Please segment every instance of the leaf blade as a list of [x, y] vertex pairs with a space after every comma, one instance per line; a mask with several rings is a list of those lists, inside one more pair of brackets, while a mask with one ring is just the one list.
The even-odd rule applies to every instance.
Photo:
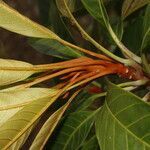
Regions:
[[44, 146], [48, 139], [51, 135], [58, 123], [66, 110], [70, 104], [71, 102], [75, 97], [78, 93], [78, 91], [74, 93], [71, 97], [66, 104], [65, 104], [50, 116], [44, 124], [37, 135], [32, 144], [30, 148], [30, 150], [42, 149], [40, 150], [42, 150]]
[[55, 40], [45, 39], [39, 39], [41, 40], [37, 39], [39, 40], [30, 40], [29, 42], [32, 47], [38, 51], [47, 55], [49, 55], [60, 58], [65, 59], [74, 58], [81, 57], [82, 55], [81, 53], [67, 46], [65, 46]]
[[150, 74], [150, 69], [147, 55], [148, 51], [147, 52], [149, 45], [150, 47], [150, 21], [149, 23], [150, 17], [150, 4], [149, 4], [146, 9], [144, 17], [143, 26], [143, 39], [141, 45], [141, 54], [142, 62], [144, 67], [143, 67], [145, 72], [149, 74]]
[[55, 39], [59, 39], [59, 38], [56, 34], [44, 27], [32, 21], [26, 17], [20, 14], [15, 10], [7, 5], [6, 3], [2, 2], [0, 2], [0, 27], [1, 27], [10, 31], [21, 34], [27, 36], [32, 37], [49, 38]]
[[[34, 71], [15, 71], [15, 69], [13, 70], [4, 70], [0, 69], [0, 86], [11, 84], [25, 79], [32, 75], [34, 73], [36, 72]], [[17, 67], [33, 67], [33, 65], [32, 64], [21, 61], [14, 60], [8, 59], [0, 59], [0, 66], [1, 68], [10, 67], [14, 68]]]
[[[99, 145], [100, 145], [102, 149], [106, 150], [110, 149], [111, 146], [113, 150], [129, 149], [136, 150], [136, 148], [140, 149], [140, 148], [144, 150], [143, 147], [150, 148], [150, 140], [148, 143], [147, 141], [142, 139], [142, 134], [149, 133], [149, 129], [145, 124], [146, 121], [148, 124], [150, 123], [150, 113], [149, 104], [148, 104], [144, 102], [139, 98], [132, 94], [126, 91], [125, 91], [118, 87], [114, 85], [110, 85], [109, 88], [108, 93], [105, 104], [100, 113], [100, 118], [96, 120], [96, 134], [98, 139]], [[141, 129], [139, 128], [137, 120], [141, 118], [146, 114], [149, 115], [149, 121], [145, 120], [141, 120], [143, 121], [143, 125], [145, 125], [146, 126]], [[135, 121], [137, 126], [136, 127], [135, 125], [133, 129], [129, 126]], [[131, 117], [126, 117], [129, 116]], [[140, 133], [141, 135], [138, 134]]]
[[79, 112], [73, 113], [66, 119], [62, 128], [61, 129], [60, 133], [57, 137], [56, 141], [55, 141], [54, 145], [51, 146], [52, 150], [68, 150], [73, 149], [71, 150], [78, 149], [80, 147], [87, 136], [94, 122], [94, 117], [97, 112], [98, 111], [92, 112], [85, 111], [81, 111]]
[[95, 135], [92, 137], [83, 145], [81, 150], [98, 150], [99, 147], [96, 136]]
[[2, 149], [6, 149], [13, 145], [25, 132], [33, 126], [33, 125], [45, 111], [57, 98], [61, 93], [61, 91], [58, 95], [53, 97], [52, 96], [51, 101], [49, 97], [45, 98], [42, 98], [37, 101], [34, 101], [30, 103], [26, 106], [24, 107], [20, 110], [13, 116], [9, 119], [1, 126], [0, 131], [0, 148]]
[[57, 94], [58, 92], [59, 91], [55, 89], [41, 88], [27, 88], [23, 89], [14, 91], [0, 91], [0, 111], [5, 110], [14, 109], [12, 108], [22, 107], [33, 101], [38, 99], [39, 98], [50, 96], [53, 96]]
[[149, 0], [137, 0], [139, 1], [135, 0], [125, 0], [122, 7], [122, 18], [124, 19], [137, 10], [150, 2]]

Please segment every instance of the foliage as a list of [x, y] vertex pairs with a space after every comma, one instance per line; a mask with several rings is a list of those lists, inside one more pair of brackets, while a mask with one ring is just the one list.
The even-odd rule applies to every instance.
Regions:
[[[141, 0], [137, 1], [133, 0], [116, 1], [112, 0], [51, 0], [38, 1], [41, 18], [43, 26], [27, 18], [0, 0], [0, 27], [15, 33], [27, 36], [29, 44], [39, 52], [51, 56], [56, 63], [33, 65], [29, 63], [21, 61], [0, 58], [0, 149], [20, 149], [27, 145], [26, 149], [36, 150], [45, 148], [55, 150], [74, 150], [78, 149], [85, 150], [111, 150], [109, 149], [118, 150], [128, 149], [135, 150], [150, 150], [150, 132], [149, 128], [150, 122], [149, 90], [150, 74], [149, 50], [150, 42], [150, 7], [149, 0]], [[40, 85], [41, 82], [55, 82], [54, 86], [46, 88]], [[81, 27], [86, 19], [88, 25]], [[76, 36], [75, 31], [79, 31]], [[31, 138], [32, 134], [35, 138]], [[30, 144], [26, 143], [30, 140]]]

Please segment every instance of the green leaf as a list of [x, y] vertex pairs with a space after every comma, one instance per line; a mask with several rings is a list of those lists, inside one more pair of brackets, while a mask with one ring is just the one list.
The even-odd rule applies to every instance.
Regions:
[[[16, 68], [19, 67], [33, 67], [33, 65], [22, 61], [13, 60], [9, 59], [0, 59], [0, 86], [11, 84], [16, 82], [21, 81], [27, 78], [33, 74], [34, 73], [36, 72], [34, 71], [15, 71], [15, 66]], [[8, 69], [6, 69], [6, 67], [10, 68], [14, 68], [14, 70]]]
[[51, 97], [51, 98], [48, 96], [44, 98], [41, 98], [37, 100], [33, 101], [27, 105], [25, 106], [10, 118], [2, 125], [1, 124], [0, 133], [0, 149], [7, 149], [14, 145], [20, 138], [26, 134], [37, 121], [45, 111], [58, 97], [61, 93], [61, 92], [55, 96]]
[[146, 53], [149, 53], [148, 48], [149, 50], [150, 42], [150, 20], [149, 22], [150, 18], [150, 4], [149, 4], [146, 9], [144, 18], [143, 27], [143, 38], [141, 46], [141, 54], [142, 62], [144, 67], [143, 67], [145, 72], [150, 75], [150, 65], [148, 59], [148, 57], [146, 56], [150, 55]]
[[96, 136], [95, 135], [91, 138], [86, 142], [85, 141], [85, 145], [84, 143], [82, 147], [81, 150], [98, 150], [99, 148], [98, 142]]
[[150, 20], [149, 22], [150, 18], [150, 4], [149, 4], [146, 9], [144, 18], [143, 27], [143, 39], [141, 47], [141, 50], [145, 49], [147, 46], [150, 46]]
[[106, 11], [102, 2], [100, 1], [102, 0], [91, 0], [93, 1], [89, 0], [81, 0], [84, 6], [87, 10], [98, 22], [102, 24], [102, 25], [107, 27], [108, 23], [109, 23], [109, 19]]
[[87, 98], [88, 97], [83, 98], [82, 102], [78, 107], [76, 110], [78, 111], [82, 111], [85, 110], [92, 105], [93, 102], [97, 100], [95, 99], [105, 96], [105, 93], [99, 93], [101, 94], [96, 94]]
[[149, 0], [124, 0], [124, 2], [122, 8], [122, 18], [124, 19], [131, 14], [137, 10], [150, 2]]
[[[106, 28], [109, 28], [110, 24], [112, 25], [115, 32], [120, 39], [122, 38], [123, 28], [121, 18], [117, 16], [117, 17], [115, 16], [113, 20], [116, 19], [115, 22], [109, 21], [112, 19], [109, 19], [109, 18], [106, 11], [105, 7], [102, 1], [103, 0], [82, 0], [82, 2], [84, 6], [87, 10], [101, 25]], [[112, 42], [112, 38], [107, 35], [110, 41]]]
[[89, 112], [85, 111], [81, 111], [79, 112], [73, 113], [66, 118], [65, 118], [63, 123], [62, 124], [61, 129], [52, 145], [51, 144], [51, 149], [54, 150], [75, 150], [79, 148], [83, 143], [87, 136], [90, 131], [91, 128], [94, 122], [94, 117], [97, 113], [99, 111]]
[[66, 114], [68, 114], [72, 113], [76, 111], [78, 111], [78, 109], [87, 98], [88, 100], [89, 95], [90, 96], [87, 92], [83, 90], [84, 91], [82, 91], [78, 94], [70, 105], [66, 112]]
[[63, 59], [76, 58], [82, 56], [80, 52], [78, 52], [67, 46], [65, 46], [55, 40], [47, 39], [42, 39], [36, 40], [32, 39], [34, 40], [31, 39], [29, 42], [33, 48], [34, 48], [40, 52], [46, 54], [46, 55], [50, 55], [56, 57], [62, 58]]
[[102, 150], [124, 150], [122, 149], [129, 150], [146, 150], [150, 149], [150, 127], [149, 129], [150, 121], [150, 105], [141, 100], [140, 98], [129, 92], [125, 91], [118, 87], [112, 84], [110, 84], [108, 90], [108, 92], [105, 103], [98, 116], [96, 120], [96, 135], [98, 139], [99, 144]]
[[44, 149], [43, 148], [48, 139], [51, 135], [58, 123], [66, 110], [71, 102], [78, 93], [79, 92], [75, 93], [74, 93], [65, 105], [64, 105], [49, 117], [40, 130], [33, 142], [30, 148], [30, 150]]
[[143, 37], [142, 33], [143, 17], [139, 17], [139, 15], [133, 22], [133, 19], [130, 23], [129, 21], [128, 24], [124, 30], [123, 39], [124, 44], [131, 50], [136, 54], [139, 54], [140, 53], [141, 45]]
[[18, 13], [17, 11], [10, 7], [6, 4], [5, 3], [0, 1], [0, 27], [11, 31], [17, 33], [27, 36], [32, 37], [48, 38], [55, 39], [60, 39], [56, 34], [44, 27], [32, 21], [26, 17]]

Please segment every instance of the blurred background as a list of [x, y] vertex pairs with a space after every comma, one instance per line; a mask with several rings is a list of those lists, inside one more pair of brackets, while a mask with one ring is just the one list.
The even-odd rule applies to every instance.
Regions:
[[[39, 64], [51, 62], [51, 57], [43, 54], [39, 53], [30, 46], [27, 42], [27, 38], [23, 36], [13, 33], [10, 32], [0, 28], [0, 56], [1, 58], [12, 59], [20, 60], [29, 62], [33, 64]], [[30, 18], [35, 21], [40, 23], [39, 10], [38, 5], [38, 1], [36, 0], [3, 0], [12, 7], [19, 11], [22, 14]]]

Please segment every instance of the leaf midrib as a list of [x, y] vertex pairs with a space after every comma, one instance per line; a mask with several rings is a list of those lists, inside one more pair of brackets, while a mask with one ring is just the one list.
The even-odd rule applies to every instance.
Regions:
[[129, 129], [125, 127], [127, 126], [125, 126], [114, 116], [109, 107], [107, 104], [107, 102], [105, 103], [106, 107], [111, 115], [118, 124], [130, 134], [134, 137], [139, 141], [149, 147], [150, 147], [150, 145], [144, 141], [142, 140], [134, 134], [129, 130], [127, 130]]
[[11, 145], [12, 147], [12, 144], [16, 142], [17, 140], [18, 139], [31, 127], [34, 123], [41, 115], [53, 102], [55, 99], [55, 97], [54, 97], [50, 100], [52, 101], [47, 102], [47, 103], [41, 110], [39, 114], [38, 112], [36, 116], [35, 114], [35, 117], [31, 120], [29, 124], [23, 128], [21, 132], [20, 132], [6, 145], [5, 145], [4, 149], [8, 149]]
[[73, 131], [71, 135], [68, 139], [64, 146], [63, 150], [65, 150], [65, 149], [67, 146], [69, 142], [73, 136], [75, 132], [77, 132], [78, 129], [89, 119], [96, 114], [99, 109], [97, 110], [87, 117], [77, 128]]

